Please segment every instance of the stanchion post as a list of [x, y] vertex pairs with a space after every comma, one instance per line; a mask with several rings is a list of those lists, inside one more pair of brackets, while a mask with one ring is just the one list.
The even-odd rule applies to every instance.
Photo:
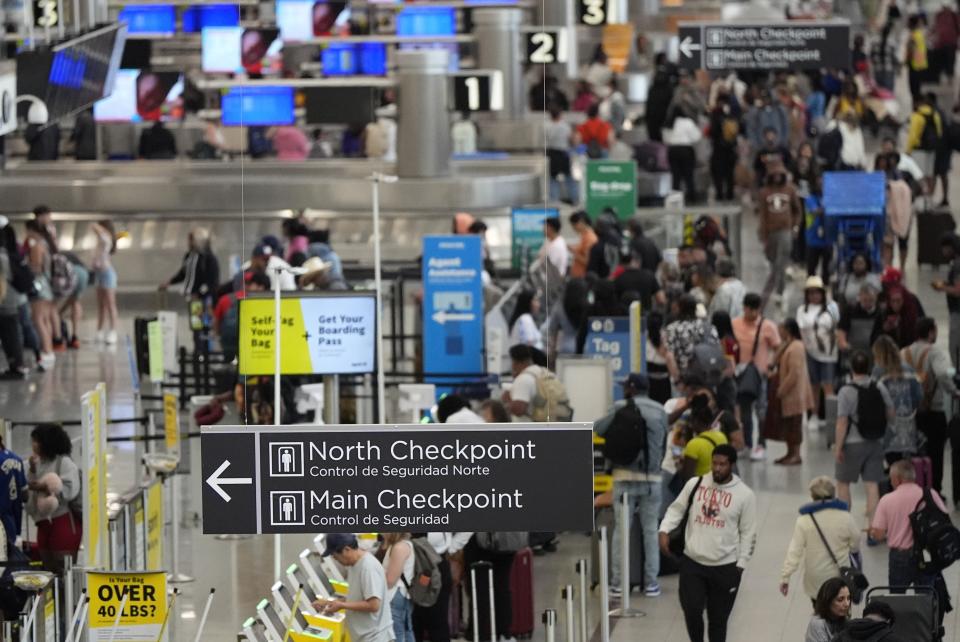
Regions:
[[600, 616], [601, 642], [609, 642], [610, 638], [609, 613], [609, 589], [608, 566], [608, 553], [607, 544], [608, 538], [606, 526], [601, 526], [600, 530], [599, 553], [599, 560], [600, 598], [601, 602], [600, 607]]
[[490, 613], [490, 627], [491, 641], [497, 638], [496, 613], [495, 606], [494, 583], [494, 573], [492, 565], [488, 569], [488, 594]]
[[476, 571], [475, 568], [471, 568], [471, 594], [473, 599], [471, 601], [472, 616], [473, 642], [480, 642], [479, 633], [478, 605], [477, 594]]
[[587, 560], [582, 558], [576, 562], [576, 571], [579, 577], [579, 615], [580, 635], [579, 642], [588, 642], [588, 627], [587, 592]]
[[639, 610], [631, 609], [630, 604], [631, 580], [630, 575], [630, 552], [631, 534], [630, 525], [631, 517], [630, 513], [631, 509], [628, 492], [624, 492], [621, 496], [621, 512], [620, 523], [616, 526], [621, 534], [620, 540], [621, 548], [621, 606], [609, 614], [615, 617], [624, 618], [644, 617], [645, 613]]
[[[72, 557], [67, 555], [64, 561], [64, 584], [63, 588], [65, 605], [65, 621], [70, 622], [72, 626], [75, 613], [73, 595], [74, 589]], [[81, 592], [80, 599], [75, 606], [79, 609], [86, 592], [84, 588]]]
[[542, 618], [542, 622], [544, 625], [546, 642], [556, 642], [556, 611], [553, 609], [546, 609], [543, 613]]
[[194, 578], [180, 572], [180, 559], [179, 540], [181, 499], [180, 494], [180, 476], [174, 473], [172, 476], [171, 492], [172, 496], [172, 545], [171, 558], [172, 562], [171, 566], [170, 583], [186, 583], [194, 581]]
[[561, 593], [565, 606], [566, 642], [575, 642], [575, 625], [573, 585], [567, 585], [562, 589]]

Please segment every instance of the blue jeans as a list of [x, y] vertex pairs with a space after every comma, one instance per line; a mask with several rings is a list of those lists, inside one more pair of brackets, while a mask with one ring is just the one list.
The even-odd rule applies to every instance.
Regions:
[[413, 606], [411, 600], [397, 590], [390, 604], [395, 638], [395, 642], [415, 642], [414, 634], [412, 624], [412, 618]]
[[[579, 188], [577, 180], [569, 175], [565, 175], [561, 178], [551, 178], [549, 185], [549, 196], [552, 201], [560, 201], [564, 190], [567, 199], [574, 204], [579, 203]], [[561, 191], [561, 181], [564, 189]]]
[[[621, 528], [622, 497], [625, 492], [628, 496], [629, 518], [632, 523], [633, 514], [638, 511], [641, 524], [644, 556], [644, 585], [656, 583], [659, 570], [658, 518], [660, 510], [661, 496], [661, 483], [640, 481], [615, 481], [613, 489], [614, 499], [614, 523], [612, 543], [610, 586], [621, 587], [622, 526]], [[635, 583], [635, 578], [631, 578], [631, 583]]]

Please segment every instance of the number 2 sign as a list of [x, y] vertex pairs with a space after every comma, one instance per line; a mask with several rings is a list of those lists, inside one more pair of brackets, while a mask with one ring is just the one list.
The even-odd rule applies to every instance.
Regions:
[[531, 63], [538, 64], [566, 63], [568, 57], [567, 36], [566, 29], [559, 28], [547, 28], [525, 33], [527, 61]]

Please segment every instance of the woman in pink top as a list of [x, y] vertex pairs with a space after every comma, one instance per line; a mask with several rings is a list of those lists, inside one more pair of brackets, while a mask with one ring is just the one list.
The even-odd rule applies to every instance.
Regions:
[[295, 126], [283, 126], [274, 128], [269, 136], [272, 141], [277, 160], [294, 161], [306, 160], [311, 149], [311, 145], [305, 133]]
[[910, 187], [894, 168], [889, 168], [887, 181], [886, 228], [883, 240], [883, 260], [885, 265], [893, 265], [894, 243], [898, 245], [901, 270], [905, 269], [908, 241], [913, 218], [913, 195]]

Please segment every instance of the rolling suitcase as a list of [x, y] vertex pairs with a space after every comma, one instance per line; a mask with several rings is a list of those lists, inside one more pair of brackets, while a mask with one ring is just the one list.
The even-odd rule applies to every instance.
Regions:
[[512, 607], [512, 620], [510, 632], [513, 637], [520, 638], [531, 638], [534, 627], [533, 574], [533, 551], [529, 548], [523, 548], [515, 554], [511, 568], [510, 582]]
[[893, 630], [894, 639], [906, 642], [929, 642], [942, 639], [944, 634], [941, 621], [938, 591], [934, 587], [914, 586], [908, 589], [901, 587], [874, 587], [869, 589], [866, 595], [866, 603], [869, 604], [874, 601], [882, 601], [891, 607], [895, 615]]
[[936, 267], [944, 262], [941, 252], [940, 239], [943, 234], [955, 230], [956, 224], [950, 211], [926, 211], [918, 213], [917, 218], [918, 246], [917, 255], [917, 262], [918, 266], [926, 264]]
[[649, 140], [634, 146], [634, 157], [640, 170], [647, 172], [669, 172], [670, 168], [668, 158], [668, 150], [666, 145], [660, 142]]

